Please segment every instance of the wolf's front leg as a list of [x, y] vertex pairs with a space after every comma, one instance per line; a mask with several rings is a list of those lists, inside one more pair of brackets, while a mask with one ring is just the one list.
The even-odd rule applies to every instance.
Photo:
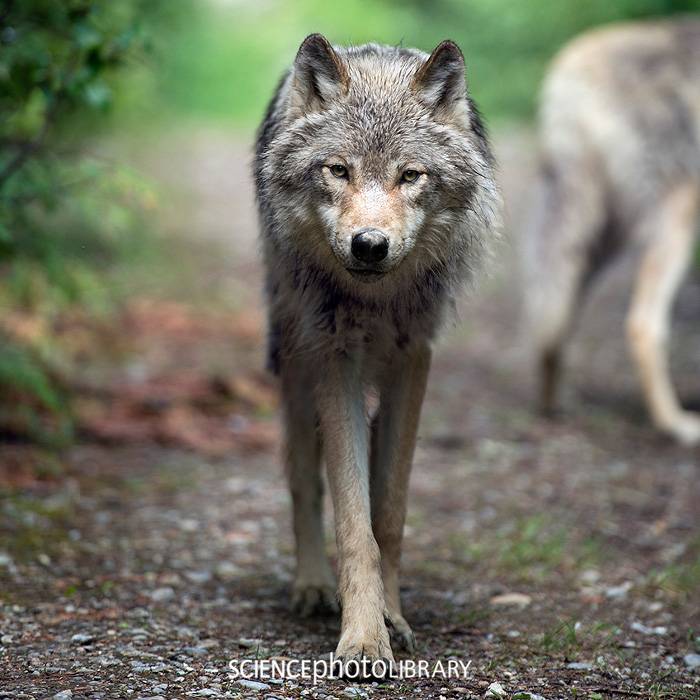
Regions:
[[302, 363], [288, 361], [281, 366], [282, 382], [282, 395], [285, 424], [285, 457], [287, 474], [293, 505], [293, 522], [296, 547], [297, 567], [292, 598], [292, 608], [303, 617], [337, 611], [335, 580], [324, 549], [322, 506], [322, 484], [320, 470], [320, 441], [318, 436], [316, 410], [307, 392], [312, 380]]
[[408, 486], [421, 408], [424, 396], [431, 356], [430, 347], [424, 346], [393, 362], [383, 379], [380, 395], [380, 408], [373, 424], [371, 459], [371, 498], [373, 531], [381, 552], [381, 565], [386, 605], [386, 613], [393, 643], [400, 648], [410, 651], [414, 650], [414, 636], [402, 614], [399, 593], [399, 573], [402, 538], [405, 518]]
[[363, 389], [357, 363], [345, 357], [333, 356], [322, 369], [322, 377], [317, 384], [317, 401], [330, 488], [334, 506], [339, 565], [339, 592], [342, 609], [341, 637], [335, 655], [345, 661], [368, 659], [393, 661], [389, 637], [384, 618], [384, 599], [380, 565], [380, 553], [372, 532], [370, 510], [368, 463], [369, 459], [368, 428], [365, 412]]

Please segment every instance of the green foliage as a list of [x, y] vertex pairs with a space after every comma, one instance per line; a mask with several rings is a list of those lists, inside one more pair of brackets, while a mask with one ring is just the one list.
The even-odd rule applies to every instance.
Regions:
[[56, 387], [45, 366], [33, 352], [25, 347], [19, 346], [0, 335], [0, 394], [2, 398], [0, 405], [0, 433], [8, 431], [12, 434], [22, 434], [47, 445], [61, 446], [71, 437], [71, 426], [63, 393]]
[[31, 390], [38, 402], [48, 409], [56, 412], [61, 405], [61, 401], [41, 367], [36, 363], [32, 361], [30, 357], [6, 342], [0, 350], [0, 385], [5, 389]]
[[[152, 207], [153, 195], [149, 187], [133, 173], [84, 158], [77, 162], [55, 163], [52, 170], [46, 169], [45, 175], [54, 179], [46, 193], [60, 198], [60, 202], [47, 207], [45, 198], [30, 199], [14, 213], [14, 234], [0, 242], [0, 307], [11, 309], [20, 322], [35, 328], [29, 333], [14, 333], [8, 317], [0, 320], [0, 428], [47, 443], [64, 443], [70, 434], [68, 396], [57, 378], [70, 376], [75, 365], [71, 361], [72, 349], [63, 339], [57, 339], [54, 329], [63, 315], [75, 310], [101, 315], [113, 309], [113, 292], [108, 273], [114, 263], [132, 256], [132, 251], [141, 247], [144, 211]], [[32, 161], [25, 167], [30, 171], [34, 165]]]
[[107, 293], [101, 281], [101, 271], [119, 252], [126, 237], [133, 235], [136, 214], [143, 204], [144, 188], [133, 176], [82, 154], [84, 139], [97, 115], [104, 115], [113, 102], [113, 75], [147, 50], [148, 44], [143, 26], [145, 0], [102, 3], [95, 0], [6, 0], [0, 7], [0, 305], [18, 314], [32, 314], [48, 323], [39, 324], [45, 332], [19, 335], [9, 328], [6, 317], [0, 325], [0, 429], [27, 434], [45, 441], [64, 440], [69, 432], [67, 402], [55, 378], [55, 368], [61, 363], [60, 352], [52, 342], [51, 325], [59, 312], [75, 305], [97, 308], [104, 304]]
[[2, 220], [0, 224], [5, 238], [12, 237], [13, 217], [24, 210], [28, 199], [52, 208], [57, 202], [56, 183], [63, 184], [57, 176], [57, 162], [63, 164], [66, 158], [58, 149], [67, 147], [65, 135], [68, 126], [84, 111], [105, 112], [113, 102], [110, 79], [114, 69], [123, 67], [134, 55], [148, 47], [139, 18], [140, 2], [99, 3], [94, 0], [70, 0], [58, 3], [51, 0], [8, 0], [0, 11], [0, 194]]
[[700, 10], [700, 0], [536, 0], [518, 3], [507, 0], [350, 0], [334, 3], [317, 0], [273, 0], [263, 3], [198, 3], [196, 7], [184, 0], [173, 0], [187, 18], [167, 46], [162, 46], [159, 93], [166, 107], [178, 113], [201, 117], [212, 117], [250, 128], [258, 121], [282, 70], [288, 66], [305, 34], [321, 31], [337, 44], [356, 44], [369, 41], [416, 46], [428, 51], [447, 36], [457, 41], [465, 52], [470, 86], [488, 120], [529, 118], [533, 113], [539, 84], [546, 66], [556, 51], [572, 37], [589, 28], [603, 23]]

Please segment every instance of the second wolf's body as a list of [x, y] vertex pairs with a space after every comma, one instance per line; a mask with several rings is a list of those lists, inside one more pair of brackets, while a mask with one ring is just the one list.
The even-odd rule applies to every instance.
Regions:
[[[325, 554], [322, 530], [320, 459], [325, 458], [335, 517], [342, 625], [337, 654], [345, 659], [392, 659], [387, 623], [400, 647], [413, 648], [413, 635], [399, 608], [398, 570], [409, 473], [430, 360], [430, 344], [486, 242], [495, 220], [497, 199], [488, 144], [476, 109], [466, 93], [463, 58], [456, 45], [445, 41], [429, 56], [417, 50], [373, 45], [335, 49], [321, 36], [313, 35], [303, 42], [291, 71], [282, 80], [258, 135], [255, 169], [269, 301], [270, 365], [280, 374], [285, 417], [286, 459], [293, 504], [298, 561], [292, 602], [303, 615], [335, 607], [335, 582]], [[370, 426], [366, 413], [365, 390], [376, 389], [380, 404]]]
[[644, 250], [627, 325], [630, 348], [639, 370], [649, 408], [656, 425], [685, 442], [700, 441], [700, 418], [681, 409], [670, 382], [665, 347], [672, 300], [691, 258], [697, 228], [700, 202], [700, 19], [684, 18], [671, 21], [630, 24], [596, 30], [575, 40], [562, 51], [550, 69], [542, 92], [540, 118], [541, 168], [541, 199], [526, 244], [529, 326], [541, 364], [542, 402], [550, 410], [554, 401], [561, 352], [581, 297], [607, 261], [616, 253], [633, 245]]

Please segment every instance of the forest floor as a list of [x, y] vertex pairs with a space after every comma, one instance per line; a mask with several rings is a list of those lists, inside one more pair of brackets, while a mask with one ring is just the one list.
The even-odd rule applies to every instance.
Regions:
[[[467, 675], [356, 684], [341, 680], [267, 679], [241, 683], [228, 664], [246, 659], [316, 659], [332, 651], [338, 638], [338, 618], [299, 620], [287, 609], [294, 555], [288, 499], [281, 465], [275, 384], [263, 373], [263, 317], [247, 146], [220, 130], [187, 130], [133, 148], [133, 162], [162, 184], [162, 229], [173, 239], [158, 279], [138, 293], [108, 332], [115, 358], [89, 367], [90, 386], [77, 402], [82, 426], [77, 444], [61, 457], [61, 470], [39, 469], [33, 448], [17, 443], [0, 447], [0, 698], [368, 698], [611, 698], [700, 698], [700, 452], [677, 447], [650, 429], [624, 345], [622, 329], [631, 268], [623, 264], [589, 300], [570, 350], [561, 419], [548, 423], [532, 411], [534, 386], [523, 335], [518, 329], [517, 234], [501, 248], [495, 270], [462, 306], [462, 321], [438, 344], [420, 431], [405, 538], [402, 593], [406, 616], [417, 637], [416, 659], [469, 664]], [[690, 280], [680, 298], [673, 336], [673, 373], [685, 401], [699, 398], [700, 284]], [[511, 232], [516, 232], [527, 204], [534, 149], [527, 133], [496, 135]]]

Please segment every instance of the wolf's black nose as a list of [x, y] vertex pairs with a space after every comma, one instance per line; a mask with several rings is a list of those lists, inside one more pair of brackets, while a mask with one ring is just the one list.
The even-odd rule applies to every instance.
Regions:
[[361, 262], [370, 264], [379, 262], [387, 257], [389, 246], [389, 240], [381, 231], [371, 228], [366, 228], [354, 233], [351, 244], [351, 251], [354, 258]]

